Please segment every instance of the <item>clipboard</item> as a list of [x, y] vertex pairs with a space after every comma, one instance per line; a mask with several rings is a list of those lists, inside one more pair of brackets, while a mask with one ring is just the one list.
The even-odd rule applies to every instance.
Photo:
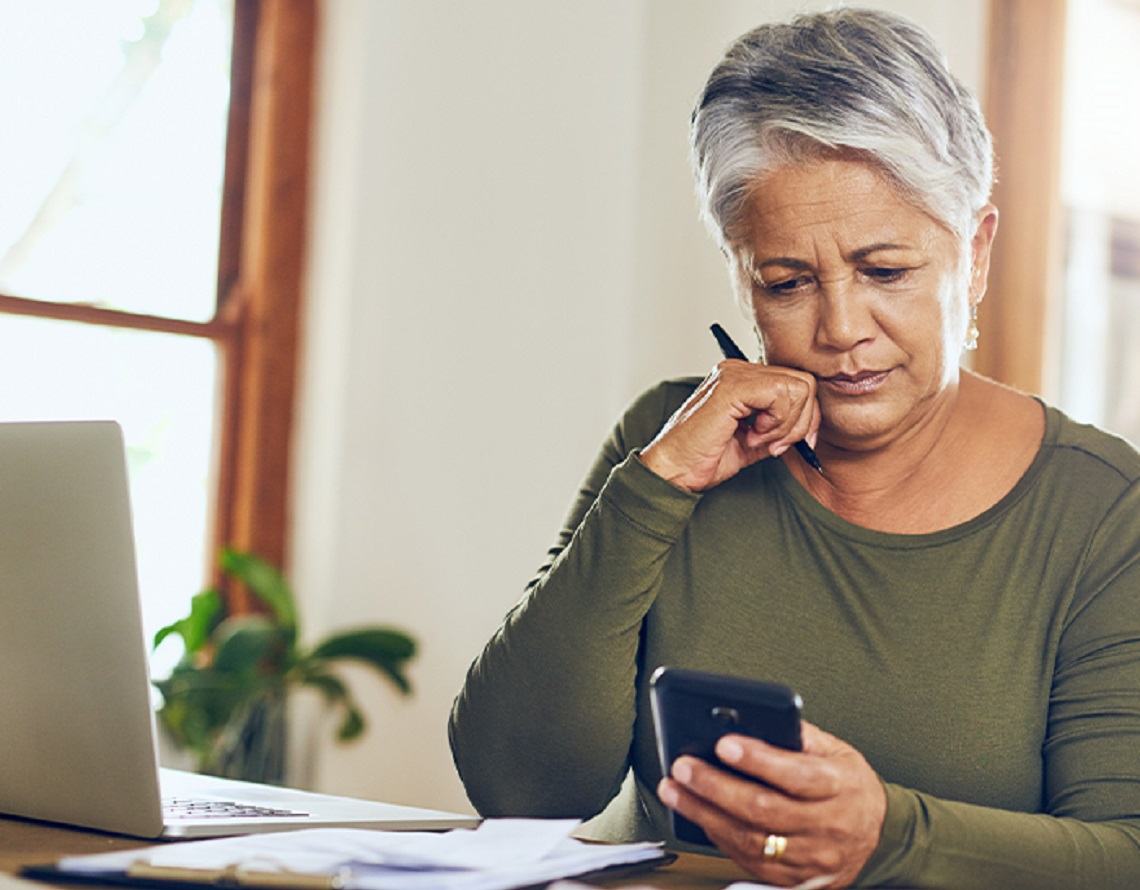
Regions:
[[200, 890], [204, 887], [233, 888], [294, 888], [298, 890], [340, 890], [345, 885], [334, 875], [317, 875], [282, 872], [269, 872], [249, 871], [234, 867], [221, 870], [158, 867], [138, 864], [125, 871], [79, 872], [62, 869], [53, 863], [23, 867], [20, 872], [21, 876], [46, 882], [106, 886], [154, 887], [159, 886], [173, 890]]

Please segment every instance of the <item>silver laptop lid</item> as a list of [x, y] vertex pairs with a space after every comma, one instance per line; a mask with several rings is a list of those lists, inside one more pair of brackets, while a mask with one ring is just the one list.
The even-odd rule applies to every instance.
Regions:
[[0, 808], [0, 812], [143, 836], [158, 836], [163, 829], [145, 643], [142, 629], [123, 441], [119, 426], [112, 422], [0, 423]]

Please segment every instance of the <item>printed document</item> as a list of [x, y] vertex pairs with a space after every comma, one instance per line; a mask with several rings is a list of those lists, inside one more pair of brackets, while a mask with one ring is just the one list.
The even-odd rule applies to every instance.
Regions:
[[60, 871], [91, 876], [112, 873], [144, 878], [167, 878], [200, 883], [236, 883], [253, 887], [281, 883], [281, 877], [296, 876], [298, 885], [348, 890], [418, 890], [429, 887], [447, 890], [501, 890], [547, 882], [618, 866], [659, 864], [666, 858], [659, 843], [609, 845], [585, 843], [569, 836], [580, 820], [492, 819], [473, 830], [460, 829], [443, 833], [378, 831], [361, 829], [311, 829], [164, 845], [113, 853], [63, 858], [56, 865]]

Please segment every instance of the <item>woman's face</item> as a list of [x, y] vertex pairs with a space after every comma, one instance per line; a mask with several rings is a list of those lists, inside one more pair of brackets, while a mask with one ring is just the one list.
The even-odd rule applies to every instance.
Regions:
[[906, 201], [873, 166], [854, 160], [829, 159], [780, 169], [758, 181], [750, 207], [749, 269], [752, 302], [768, 364], [802, 369], [817, 377], [824, 440], [839, 447], [866, 450], [884, 446], [930, 416], [955, 388], [970, 300], [978, 301], [982, 293], [997, 213], [991, 207], [984, 210], [968, 256], [963, 257], [957, 237], [925, 213]]

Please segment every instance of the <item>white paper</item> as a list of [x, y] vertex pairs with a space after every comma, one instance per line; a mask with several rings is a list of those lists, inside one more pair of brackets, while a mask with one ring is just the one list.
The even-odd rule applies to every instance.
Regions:
[[[825, 887], [835, 879], [836, 875], [820, 875], [806, 880], [791, 888], [791, 890], [818, 890]], [[725, 890], [786, 890], [773, 885], [745, 882], [736, 882], [728, 886]]]
[[115, 853], [63, 858], [58, 867], [73, 872], [127, 871], [132, 865], [200, 870], [209, 873], [236, 867], [247, 872], [285, 872], [314, 875], [339, 875], [347, 887], [363, 890], [417, 890], [430, 887], [446, 890], [493, 890], [543, 882], [660, 856], [660, 844], [601, 845], [584, 843], [569, 837], [579, 820], [486, 819], [476, 830], [455, 830], [444, 833], [376, 831], [363, 829], [313, 829], [166, 845]]

